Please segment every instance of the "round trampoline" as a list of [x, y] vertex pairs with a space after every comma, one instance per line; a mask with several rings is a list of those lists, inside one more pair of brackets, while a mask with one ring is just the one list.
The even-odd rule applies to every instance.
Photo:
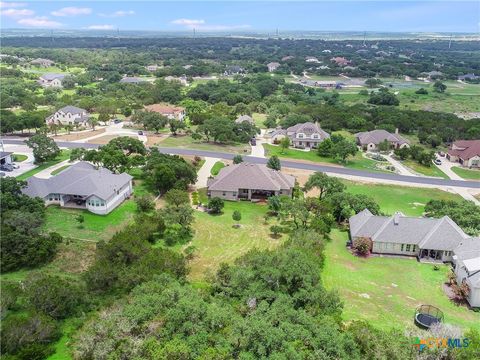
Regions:
[[431, 305], [421, 305], [416, 309], [415, 316], [415, 324], [420, 327], [424, 329], [428, 329], [434, 324], [443, 321], [444, 315], [442, 311], [436, 307]]

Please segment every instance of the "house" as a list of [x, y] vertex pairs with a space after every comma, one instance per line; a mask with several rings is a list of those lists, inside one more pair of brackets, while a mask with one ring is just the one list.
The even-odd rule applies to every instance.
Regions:
[[173, 81], [177, 81], [181, 83], [181, 85], [185, 86], [189, 86], [188, 85], [187, 77], [184, 75], [180, 77], [168, 76], [167, 76], [163, 79], [169, 82]]
[[480, 238], [470, 238], [463, 241], [454, 251], [453, 262], [454, 260], [454, 271], [456, 276], [457, 284], [467, 283], [470, 291], [467, 300], [471, 307], [480, 307]]
[[225, 71], [224, 74], [226, 76], [233, 75], [244, 74], [246, 73], [245, 69], [239, 66], [235, 65], [231, 66], [228, 66]]
[[455, 249], [464, 241], [470, 237], [447, 215], [439, 219], [434, 218], [408, 217], [399, 212], [391, 216], [376, 216], [366, 209], [349, 218], [350, 230], [350, 239], [354, 241], [359, 238], [366, 238], [370, 240], [371, 253], [410, 256], [414, 256], [421, 260], [434, 261], [452, 262]]
[[331, 53], [331, 50], [327, 49], [325, 49], [321, 51], [323, 52], [321, 53]]
[[305, 59], [306, 62], [309, 63], [320, 63], [320, 60], [319, 62], [318, 58], [310, 56], [307, 56]]
[[137, 84], [144, 82], [148, 81], [147, 80], [143, 78], [137, 77], [123, 77], [120, 81], [120, 83], [124, 83]]
[[75, 164], [57, 174], [47, 179], [31, 177], [27, 180], [27, 186], [21, 191], [25, 194], [31, 197], [38, 197], [42, 198], [47, 206], [52, 204], [59, 205], [60, 207], [84, 209], [96, 214], [108, 214], [132, 194], [132, 176], [126, 173], [116, 174], [105, 168], [97, 168], [93, 165], [87, 162], [82, 161]]
[[228, 166], [221, 169], [218, 175], [214, 178], [207, 180], [207, 194], [209, 198], [218, 197], [227, 200], [251, 200], [264, 199], [276, 195], [292, 196], [293, 190], [295, 183], [295, 177], [269, 168], [262, 164], [255, 164], [243, 162], [242, 163]]
[[88, 112], [84, 109], [79, 108], [74, 106], [65, 106], [46, 118], [47, 125], [53, 124], [64, 125], [87, 126], [89, 122], [90, 116]]
[[294, 59], [294, 56], [284, 56], [286, 57], [282, 57], [281, 61], [284, 62], [289, 60]]
[[249, 124], [254, 125], [254, 121], [252, 117], [248, 115], [242, 115], [236, 118], [235, 123], [240, 124], [244, 122], [251, 123]]
[[144, 108], [146, 111], [150, 111], [158, 113], [168, 118], [169, 119], [174, 119], [178, 120], [183, 121], [186, 115], [185, 110], [185, 108], [172, 105], [164, 104], [154, 104], [150, 105], [146, 105]]
[[0, 151], [0, 167], [4, 166], [5, 165], [12, 165], [13, 161], [12, 157], [13, 153], [14, 152], [10, 152]]
[[343, 57], [334, 57], [329, 60], [333, 62], [337, 65], [340, 66], [345, 66], [349, 64], [351, 62]]
[[31, 61], [30, 64], [35, 66], [48, 67], [52, 66], [55, 64], [54, 61], [48, 59], [38, 58]]
[[[326, 139], [330, 137], [330, 135], [315, 124], [311, 122], [304, 123], [300, 123], [286, 129], [285, 136], [289, 136], [292, 146], [298, 148], [315, 148], [321, 142]], [[278, 138], [280, 134], [276, 134], [276, 138]]]
[[442, 72], [438, 71], [434, 70], [436, 71], [425, 72], [421, 73], [426, 76], [427, 79], [431, 80], [435, 80], [443, 77], [444, 74]]
[[447, 153], [447, 159], [453, 162], [457, 162], [463, 166], [471, 168], [473, 167], [480, 168], [480, 140], [459, 140], [454, 142], [450, 147]]
[[398, 134], [398, 128], [394, 134], [382, 129], [378, 129], [372, 131], [355, 133], [355, 136], [357, 144], [367, 151], [373, 151], [378, 150], [379, 144], [386, 141], [390, 144], [390, 148], [398, 149], [399, 148], [409, 147], [409, 142]]
[[274, 72], [277, 68], [281, 66], [281, 64], [277, 62], [271, 62], [267, 64], [268, 70], [270, 72]]
[[145, 67], [147, 68], [146, 69], [151, 72], [156, 72], [160, 67], [157, 65], [149, 65]]
[[480, 76], [478, 76], [472, 73], [468, 73], [470, 74], [467, 74], [459, 76], [458, 77], [457, 79], [462, 81], [469, 80], [475, 80], [480, 79]]
[[49, 87], [62, 87], [62, 81], [65, 77], [65, 75], [63, 74], [49, 73], [43, 75], [39, 78], [38, 82], [41, 86], [46, 88]]

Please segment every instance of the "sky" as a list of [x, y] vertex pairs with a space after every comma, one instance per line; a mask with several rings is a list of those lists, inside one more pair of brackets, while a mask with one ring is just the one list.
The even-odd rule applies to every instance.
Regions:
[[278, 27], [279, 31], [358, 31], [423, 32], [463, 32], [478, 33], [480, 29], [480, 0], [472, 1], [348, 1], [121, 1], [57, 1], [0, 1], [1, 28], [58, 29], [125, 30], [184, 31], [213, 32], [217, 31], [226, 32], [275, 31]]

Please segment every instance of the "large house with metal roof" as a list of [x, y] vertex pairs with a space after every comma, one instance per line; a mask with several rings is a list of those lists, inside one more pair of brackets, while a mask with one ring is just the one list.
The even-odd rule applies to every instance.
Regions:
[[46, 118], [45, 120], [48, 125], [52, 124], [63, 125], [88, 126], [90, 117], [89, 113], [84, 109], [79, 108], [74, 106], [65, 106]]
[[54, 204], [63, 207], [85, 209], [96, 214], [108, 214], [132, 194], [132, 176], [126, 173], [116, 174], [105, 168], [97, 168], [93, 165], [87, 162], [82, 161], [75, 164], [57, 174], [47, 179], [38, 178], [33, 176], [27, 180], [27, 186], [21, 191], [25, 194], [31, 197], [39, 197], [43, 199], [46, 205]]
[[264, 199], [275, 195], [292, 196], [295, 183], [295, 177], [269, 168], [262, 164], [243, 163], [228, 166], [221, 169], [218, 175], [214, 178], [208, 179], [207, 184], [207, 194], [209, 198], [218, 197], [227, 200], [253, 200]]

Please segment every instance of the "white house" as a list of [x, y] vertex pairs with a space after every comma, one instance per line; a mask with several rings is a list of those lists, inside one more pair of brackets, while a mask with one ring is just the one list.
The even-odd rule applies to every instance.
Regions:
[[271, 62], [267, 64], [267, 67], [269, 72], [274, 72], [277, 68], [281, 66], [281, 64], [277, 62]]
[[89, 113], [85, 110], [74, 106], [65, 106], [57, 111], [53, 114], [46, 118], [47, 125], [53, 124], [64, 125], [69, 125], [67, 124], [78, 126], [88, 126], [90, 117]]
[[48, 73], [39, 77], [38, 83], [43, 87], [47, 88], [48, 87], [56, 87], [61, 88], [62, 86], [62, 82], [66, 75], [62, 74]]
[[286, 129], [276, 129], [271, 135], [271, 143], [278, 143], [282, 138], [287, 137], [289, 138], [292, 146], [299, 148], [316, 148], [320, 142], [331, 136], [317, 125], [311, 122], [303, 123], [297, 124]]

